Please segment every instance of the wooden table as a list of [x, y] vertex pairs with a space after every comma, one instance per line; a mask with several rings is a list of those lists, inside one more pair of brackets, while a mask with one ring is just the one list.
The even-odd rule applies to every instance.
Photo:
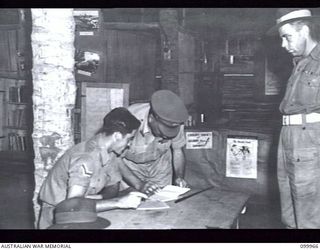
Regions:
[[171, 207], [167, 209], [157, 210], [134, 210], [130, 209], [126, 210], [122, 210], [118, 209], [99, 213], [99, 216], [108, 219], [112, 224], [106, 229], [186, 229], [221, 228], [231, 228], [237, 224], [238, 217], [245, 206], [248, 199], [249, 195], [243, 193], [216, 189], [214, 188], [198, 194], [180, 202], [176, 203], [173, 201], [166, 203]]

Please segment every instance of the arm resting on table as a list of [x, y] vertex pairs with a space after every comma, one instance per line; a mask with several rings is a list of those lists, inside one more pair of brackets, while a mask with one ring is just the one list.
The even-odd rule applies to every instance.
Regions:
[[[99, 212], [120, 208], [137, 208], [141, 201], [141, 197], [135, 195], [131, 195], [130, 193], [126, 195], [121, 197], [114, 197], [116, 198], [97, 200], [96, 203], [96, 211]], [[79, 197], [83, 197], [85, 196], [86, 188], [82, 186], [78, 185], [73, 185], [68, 189], [68, 193], [67, 198]]]

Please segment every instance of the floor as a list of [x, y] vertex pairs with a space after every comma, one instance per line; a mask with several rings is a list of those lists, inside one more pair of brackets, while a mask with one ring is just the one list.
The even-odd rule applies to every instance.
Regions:
[[[15, 166], [6, 167], [7, 170], [0, 173], [0, 229], [34, 229], [33, 222], [34, 220], [32, 210], [33, 182], [33, 175], [32, 171], [21, 171], [21, 165], [16, 171]], [[262, 203], [258, 203], [253, 200], [249, 200], [244, 214], [240, 216], [239, 224], [241, 229], [275, 229], [284, 228], [280, 221], [280, 210], [278, 202], [274, 203], [274, 199], [272, 206]]]
[[33, 219], [34, 221], [32, 210], [32, 185], [32, 178], [30, 178], [30, 174], [22, 173], [17, 174], [13, 174], [6, 172], [2, 172], [0, 176], [0, 229], [33, 229]]
[[247, 205], [245, 213], [240, 216], [239, 221], [239, 225], [240, 229], [284, 229], [284, 227], [281, 221], [280, 209], [279, 204], [268, 205], [260, 203], [254, 203], [249, 201]]

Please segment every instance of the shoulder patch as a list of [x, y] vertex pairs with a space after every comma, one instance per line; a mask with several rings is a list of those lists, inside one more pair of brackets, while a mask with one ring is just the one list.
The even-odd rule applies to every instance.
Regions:
[[88, 176], [89, 176], [89, 177], [93, 175], [93, 172], [88, 169], [87, 165], [83, 163], [84, 164], [82, 164], [79, 166], [83, 173], [83, 175]]
[[88, 154], [80, 154], [82, 155], [78, 155], [75, 159], [74, 157], [73, 162], [71, 162], [71, 166], [72, 165], [79, 169], [83, 174], [83, 175], [87, 176], [91, 176], [93, 173], [93, 172], [90, 167], [93, 163], [94, 164], [93, 158]]

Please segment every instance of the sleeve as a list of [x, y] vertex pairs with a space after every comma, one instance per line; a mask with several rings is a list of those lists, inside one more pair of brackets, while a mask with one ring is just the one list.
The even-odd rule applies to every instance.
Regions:
[[77, 185], [85, 187], [89, 187], [90, 181], [93, 174], [94, 161], [93, 160], [90, 156], [86, 155], [81, 155], [76, 158], [71, 160], [69, 169], [68, 174], [69, 172], [68, 188], [74, 185]]
[[172, 139], [172, 147], [173, 149], [177, 149], [181, 148], [185, 146], [186, 142], [184, 131], [184, 126], [183, 124], [180, 128], [180, 130], [177, 136], [176, 137]]
[[122, 176], [120, 170], [120, 166], [121, 162], [120, 158], [116, 157], [114, 157], [110, 162], [110, 163], [108, 167], [108, 174], [109, 178], [108, 182], [105, 183], [105, 186], [109, 186], [114, 185], [121, 181], [122, 180]]

